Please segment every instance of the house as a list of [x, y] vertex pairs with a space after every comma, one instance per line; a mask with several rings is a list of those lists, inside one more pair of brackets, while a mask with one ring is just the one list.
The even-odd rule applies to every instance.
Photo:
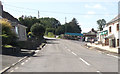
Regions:
[[2, 11], [3, 7], [1, 1], [0, 2], [0, 18], [2, 18], [2, 13], [3, 9]]
[[120, 28], [119, 23], [120, 19], [120, 15], [119, 15], [113, 19], [109, 22], [107, 24], [108, 31], [108, 35], [106, 37], [109, 41], [109, 45], [110, 47], [114, 47], [118, 48], [119, 46], [119, 41], [120, 37], [119, 39], [120, 34], [120, 30], [119, 26]]
[[12, 29], [17, 35], [19, 39], [17, 40], [22, 41], [26, 41], [27, 39], [26, 33], [26, 29], [27, 27], [20, 24], [20, 22], [10, 14], [7, 12], [3, 10], [3, 7], [1, 1], [0, 3], [0, 7], [1, 11], [0, 12], [1, 12], [0, 16], [1, 14], [2, 18], [8, 19], [11, 24], [13, 28]]
[[93, 42], [97, 40], [97, 31], [95, 31], [92, 27], [91, 31], [90, 31], [87, 33], [83, 33], [84, 37], [84, 41], [90, 42], [93, 41]]
[[108, 28], [106, 26], [102, 31], [98, 31], [97, 33], [97, 37], [98, 43], [106, 46], [110, 44], [109, 43], [107, 40], [109, 39], [105, 37], [108, 35]]
[[119, 38], [120, 40], [120, 28], [119, 23], [120, 19], [120, 15], [119, 15], [113, 19], [109, 22], [108, 22], [103, 30], [104, 31], [99, 31], [98, 34], [98, 42], [99, 40], [102, 44], [103, 45], [116, 48], [120, 48], [120, 43], [119, 45], [120, 41]]

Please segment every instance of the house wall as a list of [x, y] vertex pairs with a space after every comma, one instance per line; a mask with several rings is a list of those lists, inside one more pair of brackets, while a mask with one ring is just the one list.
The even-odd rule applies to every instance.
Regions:
[[26, 27], [23, 26], [19, 24], [17, 29], [18, 29], [19, 41], [26, 41], [27, 40], [26, 31]]
[[[117, 47], [117, 39], [120, 39], [119, 37], [120, 33], [119, 34], [120, 31], [117, 31], [117, 26], [118, 22], [114, 22], [116, 23], [110, 23], [112, 24], [108, 25], [108, 36], [113, 35], [114, 35], [115, 39], [115, 47]], [[109, 38], [109, 42], [110, 42], [109, 46], [113, 43], [111, 38]], [[109, 27], [111, 27], [111, 32], [109, 31]], [[119, 24], [119, 26], [120, 26], [120, 25]]]
[[22, 25], [18, 24], [14, 22], [12, 22], [12, 26], [13, 28], [12, 29], [17, 35], [19, 39], [19, 41], [26, 41], [27, 40], [26, 31], [26, 27]]
[[2, 5], [1, 0], [0, 2], [0, 17], [2, 17], [3, 6]]

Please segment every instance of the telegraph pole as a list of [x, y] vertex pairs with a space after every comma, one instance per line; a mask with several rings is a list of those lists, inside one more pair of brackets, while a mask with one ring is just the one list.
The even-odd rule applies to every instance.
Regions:
[[[65, 16], [65, 24], [66, 26], [67, 20], [67, 18]], [[67, 27], [65, 26], [65, 34], [67, 31]]]
[[38, 9], [38, 20], [40, 18], [39, 11]]
[[67, 22], [67, 18], [65, 16], [65, 25]]

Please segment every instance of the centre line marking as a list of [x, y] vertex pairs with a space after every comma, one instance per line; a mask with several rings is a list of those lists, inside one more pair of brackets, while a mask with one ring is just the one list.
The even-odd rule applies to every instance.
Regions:
[[14, 70], [13, 70], [9, 72], [14, 72]]
[[18, 69], [18, 67], [14, 68], [17, 69]]
[[78, 58], [85, 63], [85, 64], [89, 66], [90, 64], [83, 59], [82, 58]]
[[38, 54], [33, 54], [36, 56]]
[[100, 71], [96, 71], [97, 73], [102, 74]]
[[73, 55], [77, 56], [77, 53], [76, 55], [73, 51], [72, 54], [75, 54]]
[[71, 51], [69, 49], [66, 50]]
[[20, 64], [22, 65], [26, 64], [24, 63], [24, 62]]
[[32, 58], [27, 58], [30, 60]]
[[39, 50], [34, 51], [37, 52], [39, 52]]
[[28, 60], [24, 61], [27, 62], [28, 62]]

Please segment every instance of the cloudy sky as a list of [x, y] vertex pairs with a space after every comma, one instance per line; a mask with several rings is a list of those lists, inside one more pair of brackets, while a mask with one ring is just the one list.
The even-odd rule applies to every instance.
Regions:
[[38, 13], [38, 9], [40, 13], [40, 17], [53, 17], [57, 19], [62, 23], [60, 24], [64, 24], [65, 22], [65, 17], [67, 18], [67, 22], [71, 21], [74, 16], [77, 20], [83, 31], [83, 32], [87, 32], [92, 28], [98, 29], [97, 28], [98, 26], [96, 22], [99, 19], [104, 19], [108, 22], [114, 18], [116, 15], [117, 17], [118, 11], [118, 1], [120, 0], [0, 0], [3, 2], [4, 10], [8, 12], [13, 15], [13, 16], [17, 18], [21, 16], [22, 15], [32, 16], [36, 16], [37, 18]]

